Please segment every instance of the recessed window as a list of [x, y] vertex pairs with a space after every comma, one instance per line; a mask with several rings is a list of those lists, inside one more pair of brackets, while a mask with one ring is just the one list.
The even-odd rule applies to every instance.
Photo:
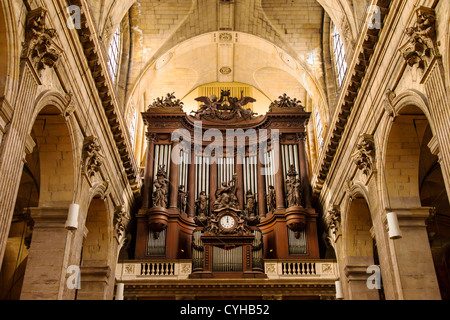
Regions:
[[333, 48], [335, 63], [336, 72], [337, 80], [339, 88], [342, 86], [345, 76], [347, 69], [346, 57], [344, 45], [338, 30], [336, 26], [335, 26], [332, 34]]
[[120, 58], [121, 39], [120, 32], [120, 28], [119, 26], [114, 34], [109, 50], [109, 60], [108, 65], [110, 73], [113, 83], [116, 83], [117, 78], [118, 74]]
[[323, 134], [323, 128], [322, 121], [320, 115], [320, 113], [318, 109], [316, 109], [315, 112], [315, 119], [316, 131], [318, 142], [320, 152], [321, 151], [323, 147], [324, 143]]

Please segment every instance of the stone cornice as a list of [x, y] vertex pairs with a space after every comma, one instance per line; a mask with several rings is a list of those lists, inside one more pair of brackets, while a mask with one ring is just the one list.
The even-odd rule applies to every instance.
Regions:
[[[328, 133], [326, 142], [315, 170], [312, 181], [313, 190], [316, 195], [320, 194], [324, 185], [345, 131], [351, 113], [359, 94], [360, 88], [370, 64], [372, 56], [379, 39], [383, 26], [379, 29], [370, 29], [367, 23], [371, 17], [366, 15], [366, 21], [363, 25], [351, 64], [348, 69], [338, 102], [334, 117], [330, 124], [330, 129]], [[372, 2], [379, 7], [382, 15], [381, 21], [383, 21], [389, 11], [391, 0], [380, 0]]]
[[139, 177], [139, 168], [136, 163], [132, 150], [131, 143], [129, 142], [127, 130], [119, 108], [114, 87], [110, 78], [105, 56], [100, 42], [96, 35], [95, 27], [90, 15], [85, 13], [88, 6], [85, 0], [67, 0], [69, 5], [76, 5], [81, 7], [81, 28], [78, 32], [79, 39], [83, 47], [85, 56], [100, 99], [113, 137], [123, 165], [126, 175], [132, 190], [135, 195], [140, 194], [141, 181]]

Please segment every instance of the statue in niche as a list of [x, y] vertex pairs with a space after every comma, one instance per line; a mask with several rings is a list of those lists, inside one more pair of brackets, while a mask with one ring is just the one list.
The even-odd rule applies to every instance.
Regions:
[[168, 189], [169, 181], [167, 178], [167, 174], [165, 170], [165, 165], [161, 165], [158, 169], [157, 178], [154, 183], [154, 187], [155, 189], [154, 194], [153, 192], [154, 197], [153, 201], [154, 207], [158, 207], [167, 208], [168, 200]]
[[208, 202], [209, 200], [207, 195], [205, 191], [202, 191], [199, 196], [197, 200], [196, 199], [197, 216], [202, 219], [206, 219], [206, 217], [208, 213]]
[[287, 194], [288, 207], [301, 207], [302, 199], [302, 186], [301, 181], [297, 178], [298, 174], [295, 168], [295, 165], [291, 165], [289, 170], [288, 175], [289, 178], [286, 180]]
[[231, 181], [227, 183], [223, 182], [221, 187], [216, 192], [216, 200], [213, 206], [214, 210], [220, 210], [218, 209], [228, 208], [239, 209], [239, 204], [238, 199], [236, 195], [236, 186], [237, 176], [235, 173]]
[[253, 194], [251, 190], [248, 190], [246, 195], [247, 205], [246, 203], [246, 208], [247, 216], [250, 218], [255, 218], [256, 216], [256, 194]]
[[185, 212], [187, 203], [188, 194], [185, 190], [185, 186], [184, 185], [180, 185], [178, 189], [178, 197], [177, 206], [180, 210], [181, 212]]
[[267, 195], [266, 198], [267, 203], [269, 208], [269, 211], [274, 211], [276, 208], [276, 192], [274, 186], [269, 186], [269, 190]]

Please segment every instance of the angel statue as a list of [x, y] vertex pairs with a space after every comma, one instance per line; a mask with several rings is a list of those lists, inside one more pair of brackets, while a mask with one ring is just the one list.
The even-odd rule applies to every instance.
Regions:
[[235, 98], [230, 98], [233, 109], [240, 119], [247, 119], [253, 117], [253, 115], [256, 115], [250, 108], [244, 109], [244, 106], [248, 105], [249, 103], [253, 103], [257, 101], [253, 98], [249, 97], [244, 97], [243, 92], [241, 92], [241, 99]]
[[197, 101], [202, 103], [204, 104], [200, 106], [198, 111], [192, 111], [197, 119], [201, 119], [204, 116], [215, 116], [218, 110], [217, 108], [219, 104], [220, 104], [216, 95], [213, 95], [209, 97], [201, 97], [194, 99]]

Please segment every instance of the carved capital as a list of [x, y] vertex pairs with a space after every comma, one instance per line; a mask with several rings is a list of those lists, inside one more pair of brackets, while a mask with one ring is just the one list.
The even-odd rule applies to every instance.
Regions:
[[47, 14], [47, 10], [43, 8], [37, 8], [37, 9], [30, 11], [27, 16], [25, 35], [25, 40], [22, 49], [22, 58], [29, 58], [38, 73], [39, 73], [47, 67], [54, 67], [60, 56], [62, 49], [55, 43], [56, 31], [53, 29], [46, 29], [45, 24]]
[[119, 239], [124, 235], [124, 234], [127, 229], [130, 219], [130, 217], [123, 206], [119, 206], [115, 208], [114, 218], [114, 222], [115, 234], [118, 240]]
[[365, 175], [370, 176], [374, 172], [375, 166], [375, 144], [373, 136], [365, 134], [360, 137], [360, 141], [356, 147], [356, 152], [352, 156], [354, 162], [360, 171], [361, 169]]
[[93, 136], [90, 136], [85, 138], [82, 155], [83, 171], [89, 179], [96, 174], [95, 173], [99, 172], [101, 167], [103, 163], [104, 156], [101, 150], [101, 146], [99, 145], [97, 137]]
[[416, 23], [411, 27], [406, 28], [405, 32], [407, 36], [407, 42], [400, 47], [400, 51], [409, 66], [416, 66], [421, 69], [426, 69], [426, 62], [430, 59], [439, 54], [438, 47], [436, 40], [436, 17], [434, 9], [423, 7], [421, 7], [416, 10]]
[[328, 211], [328, 213], [325, 219], [325, 222], [329, 231], [330, 231], [332, 235], [336, 236], [340, 230], [341, 222], [341, 214], [339, 206], [335, 205]]

